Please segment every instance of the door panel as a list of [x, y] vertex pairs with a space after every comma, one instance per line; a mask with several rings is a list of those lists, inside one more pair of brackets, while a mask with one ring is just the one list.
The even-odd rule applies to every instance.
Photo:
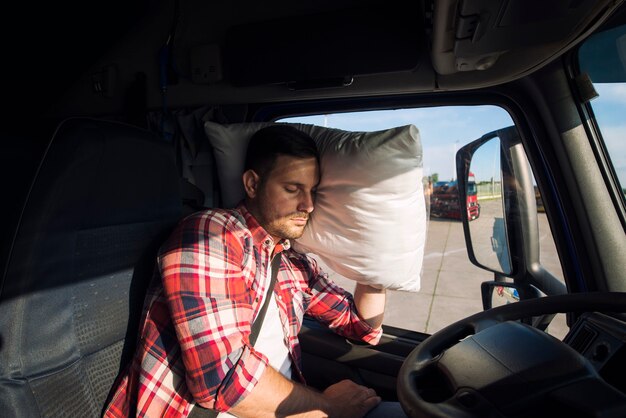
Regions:
[[427, 335], [384, 325], [384, 333], [378, 345], [374, 346], [365, 343], [348, 340], [338, 335], [310, 318], [305, 318], [299, 337], [302, 350], [303, 370], [308, 385], [321, 390], [343, 379], [349, 379], [368, 387], [374, 388], [384, 400], [397, 400], [396, 393], [396, 377], [404, 359]]

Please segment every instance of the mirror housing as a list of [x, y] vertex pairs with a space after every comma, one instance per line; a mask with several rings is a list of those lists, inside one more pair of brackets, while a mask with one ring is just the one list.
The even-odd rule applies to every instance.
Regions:
[[[512, 277], [520, 271], [519, 252], [516, 245], [515, 213], [520, 213], [517, 199], [521, 184], [515, 177], [512, 163], [515, 158], [524, 158], [519, 165], [528, 164], [523, 149], [521, 149], [522, 157], [518, 157], [514, 151], [516, 147], [522, 148], [521, 141], [516, 128], [513, 126], [491, 132], [464, 146], [457, 152], [456, 159], [457, 176], [459, 197], [461, 202], [467, 200], [470, 187], [471, 165], [475, 152], [492, 141], [499, 140], [499, 155], [494, 156], [494, 171], [500, 174], [501, 193], [500, 198], [501, 208], [493, 219], [492, 235], [488, 243], [483, 236], [473, 236], [467, 213], [462, 213], [462, 218], [468, 255], [473, 264], [497, 274]], [[499, 157], [500, 166], [495, 168], [496, 158]], [[528, 182], [532, 184], [529, 170], [527, 170]], [[490, 248], [487, 253], [484, 248]]]

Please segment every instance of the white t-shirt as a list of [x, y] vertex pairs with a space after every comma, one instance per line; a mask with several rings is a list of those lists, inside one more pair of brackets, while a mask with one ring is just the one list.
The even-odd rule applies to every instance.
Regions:
[[269, 302], [265, 316], [259, 335], [255, 344], [255, 350], [267, 356], [271, 367], [283, 374], [287, 379], [291, 379], [291, 368], [292, 364], [288, 349], [285, 342], [285, 338], [280, 318], [279, 309], [275, 294], [268, 295], [272, 298]]

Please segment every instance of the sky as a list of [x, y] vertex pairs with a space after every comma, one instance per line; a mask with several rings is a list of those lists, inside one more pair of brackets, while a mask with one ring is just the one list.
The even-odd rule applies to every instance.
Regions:
[[[490, 105], [481, 106], [448, 106], [414, 109], [405, 109], [335, 114], [301, 117], [283, 119], [282, 121], [313, 124], [351, 131], [376, 131], [409, 124], [413, 124], [418, 128], [423, 148], [424, 175], [428, 176], [437, 173], [440, 180], [451, 180], [455, 178], [454, 155], [459, 148], [489, 132], [510, 126], [514, 123], [509, 114], [502, 108]], [[599, 97], [591, 101], [604, 140], [622, 187], [626, 187], [626, 83], [595, 84]], [[489, 181], [494, 172], [494, 162], [499, 165], [499, 155], [495, 152], [497, 143], [480, 148], [481, 159], [472, 164], [472, 170], [476, 176], [476, 181]]]
[[[506, 111], [496, 106], [447, 106], [416, 109], [404, 109], [336, 114], [290, 118], [281, 120], [296, 123], [305, 123], [341, 129], [351, 131], [376, 131], [404, 125], [413, 124], [418, 128], [423, 149], [423, 167], [425, 176], [437, 173], [440, 180], [451, 180], [455, 178], [455, 154], [459, 148], [489, 132], [513, 125], [512, 119]], [[489, 163], [489, 178], [491, 174], [492, 164]], [[479, 182], [478, 173], [475, 173]]]

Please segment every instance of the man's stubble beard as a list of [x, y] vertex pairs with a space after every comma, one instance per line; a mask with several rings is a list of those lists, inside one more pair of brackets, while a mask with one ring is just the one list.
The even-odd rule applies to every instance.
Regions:
[[298, 217], [304, 217], [298, 213], [292, 213], [292, 214], [279, 218], [279, 219], [267, 222], [266, 231], [271, 235], [284, 239], [297, 239], [303, 236], [305, 230], [308, 225], [308, 220], [306, 225], [302, 227], [294, 226], [289, 225], [291, 218]]

